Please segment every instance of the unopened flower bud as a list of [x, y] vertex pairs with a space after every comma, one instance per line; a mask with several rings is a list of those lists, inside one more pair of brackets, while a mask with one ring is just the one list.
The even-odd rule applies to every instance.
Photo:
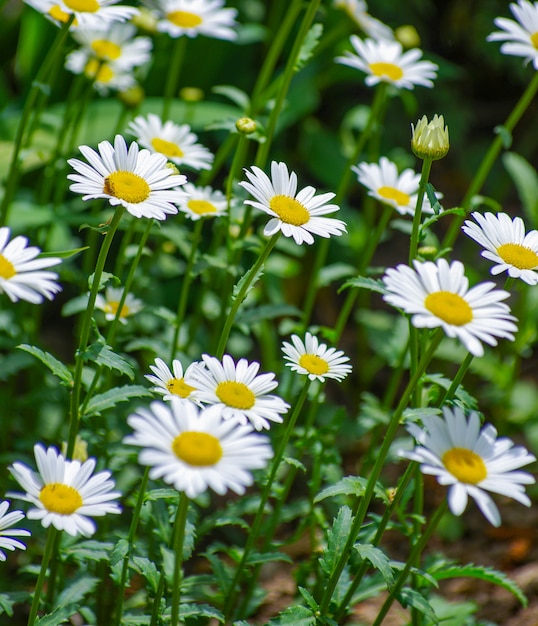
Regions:
[[202, 89], [195, 87], [185, 87], [180, 90], [179, 95], [182, 100], [186, 102], [198, 102], [204, 99], [204, 93]]
[[417, 252], [419, 256], [425, 260], [434, 260], [439, 250], [434, 246], [423, 246], [418, 248]]
[[126, 107], [131, 108], [135, 108], [144, 100], [145, 94], [144, 89], [139, 85], [137, 84], [124, 91], [118, 93], [118, 98]]
[[172, 170], [172, 175], [179, 175], [180, 173], [179, 169], [177, 167], [174, 163], [169, 161], [170, 162], [167, 162], [166, 166], [164, 166], [171, 170]]
[[423, 160], [426, 159], [437, 160], [443, 158], [448, 152], [450, 146], [449, 141], [448, 128], [444, 124], [444, 120], [443, 116], [435, 115], [430, 123], [425, 115], [417, 123], [416, 129], [412, 124], [412, 134], [411, 147], [415, 155]]
[[252, 119], [248, 117], [241, 117], [236, 121], [235, 125], [238, 132], [247, 135], [251, 134], [255, 132], [257, 128], [256, 122]]
[[139, 13], [133, 16], [132, 23], [140, 29], [145, 31], [150, 34], [157, 34], [157, 26], [158, 20], [157, 16], [155, 12], [149, 9], [144, 7], [139, 7]]
[[405, 48], [419, 48], [421, 44], [420, 36], [417, 31], [415, 27], [411, 25], [404, 25], [395, 29], [394, 33], [396, 40], [400, 42]]
[[[78, 434], [75, 440], [74, 448], [72, 456], [72, 460], [77, 460], [83, 463], [88, 459], [87, 442], [82, 439]], [[67, 442], [63, 442], [61, 452], [64, 457], [65, 457], [67, 450]]]

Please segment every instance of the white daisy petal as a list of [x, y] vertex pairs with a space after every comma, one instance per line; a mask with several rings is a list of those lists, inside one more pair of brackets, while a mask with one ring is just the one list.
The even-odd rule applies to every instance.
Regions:
[[517, 22], [506, 18], [495, 18], [494, 23], [502, 31], [497, 31], [491, 34], [487, 37], [487, 41], [504, 41], [499, 50], [504, 54], [524, 57], [524, 64], [532, 61], [534, 69], [538, 69], [538, 3], [525, 0], [518, 0], [517, 4], [511, 2], [510, 9]]
[[323, 383], [327, 377], [341, 382], [353, 369], [348, 363], [349, 359], [342, 351], [337, 351], [333, 348], [329, 348], [324, 344], [319, 344], [317, 337], [307, 331], [304, 344], [297, 335], [292, 335], [291, 339], [293, 343], [283, 342], [283, 351], [287, 366], [297, 373], [308, 376], [310, 380], [319, 380]]
[[[123, 296], [123, 288], [106, 287], [105, 295], [97, 294], [95, 303], [95, 307], [105, 313], [105, 317], [107, 321], [111, 321], [115, 319], [120, 302]], [[142, 301], [136, 298], [129, 292], [126, 297], [118, 319], [123, 324], [127, 324], [128, 318], [136, 314], [143, 308]]]
[[19, 510], [8, 512], [10, 501], [2, 501], [0, 504], [0, 561], [6, 561], [6, 555], [3, 550], [13, 551], [16, 549], [26, 550], [25, 544], [13, 537], [27, 537], [31, 535], [30, 531], [23, 529], [16, 529], [10, 528], [25, 518], [23, 511]]
[[164, 32], [174, 38], [185, 36], [192, 38], [199, 35], [226, 40], [234, 40], [237, 36], [235, 29], [236, 25], [235, 18], [237, 14], [236, 9], [223, 7], [225, 0], [153, 0], [152, 5], [156, 8], [158, 15], [157, 30]]

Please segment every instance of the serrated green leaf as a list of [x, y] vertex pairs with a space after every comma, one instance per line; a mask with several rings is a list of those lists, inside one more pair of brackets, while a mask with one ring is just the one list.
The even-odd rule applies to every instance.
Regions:
[[78, 560], [86, 559], [95, 561], [108, 560], [112, 549], [112, 543], [106, 543], [101, 541], [91, 540], [82, 541], [71, 546], [62, 548], [64, 554], [71, 555]]
[[62, 383], [68, 386], [73, 386], [73, 378], [71, 373], [67, 367], [61, 362], [49, 353], [38, 348], [27, 344], [21, 344], [16, 347], [26, 352], [38, 359], [56, 376], [60, 379]]
[[170, 488], [158, 488], [147, 491], [144, 495], [144, 501], [154, 501], [162, 499], [168, 499], [179, 500], [179, 494], [177, 490]]
[[314, 51], [316, 48], [323, 32], [323, 25], [315, 22], [309, 30], [300, 49], [298, 57], [293, 70], [296, 72], [302, 68], [313, 55]]
[[249, 309], [238, 315], [236, 319], [237, 324], [247, 324], [249, 325], [264, 320], [271, 320], [280, 317], [288, 317], [301, 318], [301, 312], [297, 307], [286, 304], [275, 304], [273, 305], [264, 305]]
[[94, 590], [99, 582], [99, 578], [88, 576], [82, 576], [75, 580], [65, 588], [62, 591], [58, 597], [57, 602], [57, 606], [67, 606], [73, 603], [80, 603], [83, 598]]
[[394, 582], [394, 577], [389, 558], [385, 554], [382, 550], [370, 544], [357, 544], [353, 547], [362, 560], [368, 560], [374, 568], [375, 568], [380, 572], [388, 587], [390, 589]]
[[439, 624], [439, 621], [432, 607], [425, 597], [415, 590], [405, 586], [397, 595], [397, 598], [404, 608], [409, 606], [417, 610], [429, 619], [435, 625]]
[[538, 225], [538, 175], [535, 168], [525, 159], [521, 155], [511, 152], [507, 152], [502, 156], [503, 164], [510, 175], [516, 187], [518, 194], [527, 216], [531, 221], [534, 228]]
[[293, 561], [289, 556], [283, 553], [277, 552], [267, 552], [263, 553], [251, 552], [246, 562], [248, 565], [268, 563], [268, 562], [281, 561], [292, 563]]
[[302, 587], [299, 587], [298, 589], [300, 593], [308, 605], [312, 610], [316, 611], [320, 608], [314, 597], [308, 590]]
[[132, 381], [134, 378], [134, 369], [127, 360], [116, 353], [108, 346], [100, 342], [96, 342], [87, 347], [83, 354], [84, 361], [91, 361], [101, 366], [116, 370], [121, 374], [126, 374]]
[[[335, 484], [323, 489], [316, 497], [314, 502], [317, 503], [326, 498], [341, 495], [353, 495], [357, 497], [364, 495], [367, 483], [367, 479], [362, 477], [348, 476], [343, 478]], [[375, 485], [374, 494], [386, 504], [388, 504], [388, 499], [384, 489], [379, 485]]]
[[139, 385], [124, 385], [124, 386], [113, 388], [100, 394], [95, 395], [90, 401], [84, 413], [87, 416], [95, 415], [99, 414], [103, 411], [111, 408], [119, 403], [124, 402], [136, 397], [151, 397], [152, 395], [148, 389]]
[[29, 593], [25, 592], [15, 592], [11, 593], [4, 593], [0, 594], [0, 615], [4, 613], [10, 617], [14, 615], [13, 606], [18, 603], [27, 602], [31, 597]]
[[339, 510], [337, 516], [334, 520], [332, 528], [328, 532], [327, 547], [319, 560], [321, 567], [327, 578], [333, 574], [335, 567], [341, 556], [346, 543], [348, 539], [353, 521], [352, 513], [350, 508], [346, 506], [342, 506]]
[[340, 288], [339, 293], [345, 289], [350, 287], [354, 287], [362, 289], [366, 289], [372, 291], [383, 294], [387, 293], [386, 289], [383, 282], [379, 279], [375, 279], [359, 276], [361, 277], [354, 278], [348, 281]]
[[268, 623], [274, 626], [315, 626], [317, 622], [317, 618], [312, 610], [308, 608], [300, 606], [288, 607], [285, 611], [284, 611], [276, 618], [271, 619]]
[[[100, 291], [110, 282], [114, 284], [114, 286], [118, 286], [122, 283], [118, 277], [111, 273], [103, 271], [100, 277], [99, 285], [97, 290]], [[95, 274], [93, 272], [88, 278], [88, 289], [91, 291]]]
[[160, 575], [155, 564], [146, 557], [134, 556], [132, 560], [133, 565], [138, 572], [146, 579], [150, 586], [151, 590], [155, 593], [157, 589]]
[[225, 622], [224, 616], [221, 611], [207, 604], [181, 604], [179, 610], [179, 617], [184, 619], [190, 617], [203, 617], [216, 619], [220, 622]]
[[72, 604], [56, 608], [53, 612], [38, 619], [35, 621], [36, 626], [59, 626], [66, 623], [69, 618], [77, 611], [77, 604]]
[[[232, 296], [234, 300], [236, 299], [244, 285], [247, 280], [250, 280], [250, 273], [251, 272], [247, 271], [236, 284], [233, 288], [233, 292]], [[256, 273], [249, 285], [244, 295], [244, 299], [247, 296], [264, 273], [263, 268], [260, 268]]]
[[500, 586], [513, 594], [525, 608], [528, 603], [526, 596], [516, 582], [510, 579], [503, 573], [489, 567], [479, 566], [471, 564], [465, 565], [453, 565], [430, 573], [436, 581], [450, 578], [467, 577], [476, 578]]

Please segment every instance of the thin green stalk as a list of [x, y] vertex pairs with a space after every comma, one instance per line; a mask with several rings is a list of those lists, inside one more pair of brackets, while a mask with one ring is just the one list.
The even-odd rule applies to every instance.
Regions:
[[215, 155], [215, 156], [211, 170], [205, 170], [200, 173], [197, 183], [198, 187], [211, 184], [212, 181], [219, 172], [225, 163], [235, 144], [239, 139], [238, 133], [230, 133], [224, 141], [220, 145]]
[[439, 522], [447, 510], [447, 502], [445, 499], [430, 519], [419, 540], [414, 545], [405, 566], [390, 591], [389, 595], [385, 601], [375, 621], [372, 626], [380, 626], [385, 618], [397, 595], [401, 590], [412, 567], [415, 565], [428, 541], [436, 528]]
[[48, 566], [52, 553], [56, 535], [59, 531], [52, 526], [49, 529], [47, 539], [41, 564], [40, 572], [38, 576], [28, 619], [27, 626], [34, 626], [38, 611], [42, 592], [47, 573]]
[[[467, 211], [470, 209], [471, 202], [474, 196], [480, 191], [503, 147], [504, 143], [503, 135], [497, 133], [481, 163], [479, 168], [474, 177], [460, 206]], [[538, 89], [538, 72], [534, 72], [533, 77], [529, 84], [509, 116], [503, 127], [506, 132], [511, 133], [523, 115], [534, 98]], [[459, 216], [454, 218], [442, 244], [442, 248], [452, 247], [465, 216]]]
[[459, 368], [448, 389], [439, 404], [439, 406], [443, 406], [445, 403], [453, 398], [474, 357], [474, 354], [468, 353]]
[[287, 423], [283, 434], [274, 455], [267, 481], [260, 497], [260, 503], [258, 507], [257, 512], [248, 535], [245, 547], [243, 551], [241, 559], [236, 569], [234, 577], [230, 585], [223, 611], [225, 617], [225, 621], [229, 622], [232, 618], [239, 586], [245, 573], [245, 568], [252, 549], [259, 535], [261, 524], [265, 511], [265, 507], [270, 497], [271, 489], [288, 443], [295, 426], [297, 420], [307, 396], [311, 381], [307, 379], [294, 407], [293, 411]]
[[52, 546], [50, 559], [49, 562], [49, 574], [47, 587], [46, 604], [48, 607], [52, 606], [55, 595], [57, 582], [59, 561], [58, 556], [59, 546], [61, 539], [61, 533], [57, 532], [55, 535], [55, 539]]
[[217, 349], [215, 354], [219, 360], [223, 356], [227, 341], [235, 319], [238, 310], [247, 294], [252, 283], [263, 266], [269, 254], [275, 245], [280, 235], [280, 230], [267, 241], [265, 248], [262, 251], [256, 262], [244, 276], [242, 280], [242, 284], [237, 294], [233, 300], [231, 308], [220, 336]]
[[171, 626], [178, 626], [179, 620], [181, 577], [181, 571], [183, 560], [183, 550], [187, 517], [189, 502], [189, 498], [182, 491], [180, 498], [174, 528], [173, 548], [175, 556], [173, 575], [171, 618]]
[[431, 159], [424, 159], [422, 166], [421, 174], [415, 210], [413, 219], [409, 253], [409, 264], [411, 265], [413, 261], [416, 257], [419, 243], [419, 234], [422, 215], [422, 209], [424, 198], [433, 160]]
[[177, 94], [182, 63], [185, 56], [187, 38], [182, 36], [177, 38], [173, 45], [172, 55], [168, 69], [164, 92], [162, 115], [163, 122], [168, 119], [171, 105], [173, 99]]
[[79, 345], [76, 354], [73, 389], [71, 394], [70, 411], [70, 421], [66, 457], [70, 458], [74, 450], [76, 435], [78, 430], [80, 415], [79, 407], [82, 383], [82, 373], [84, 362], [84, 354], [87, 347], [91, 329], [91, 323], [100, 282], [109, 250], [117, 228], [125, 210], [120, 204], [116, 209], [100, 250], [93, 277], [92, 285], [87, 306], [82, 323]]
[[423, 355], [418, 366], [402, 395], [399, 403], [394, 412], [385, 434], [382, 445], [376, 458], [366, 486], [364, 496], [359, 500], [352, 527], [346, 544], [342, 550], [334, 571], [326, 586], [320, 605], [320, 615], [327, 615], [330, 602], [339, 580], [347, 562], [354, 543], [366, 516], [378, 480], [386, 458], [400, 424], [400, 420], [414, 391], [416, 385], [426, 370], [442, 338], [442, 331], [438, 328], [432, 336], [428, 348]]

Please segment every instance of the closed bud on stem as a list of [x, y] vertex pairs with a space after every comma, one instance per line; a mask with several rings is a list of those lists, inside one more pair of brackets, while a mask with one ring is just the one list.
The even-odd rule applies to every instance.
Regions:
[[255, 132], [257, 128], [256, 122], [252, 119], [248, 117], [242, 117], [237, 120], [235, 124], [236, 128], [239, 133], [247, 135], [251, 134]]
[[417, 252], [419, 256], [425, 260], [435, 260], [438, 251], [437, 247], [433, 246], [423, 246], [418, 248]]
[[135, 85], [124, 91], [118, 93], [118, 97], [121, 102], [128, 108], [135, 108], [143, 101], [145, 96], [145, 92], [143, 88], [139, 85]]
[[[72, 456], [72, 460], [77, 460], [83, 463], [88, 459], [87, 442], [77, 435], [75, 441], [74, 449]], [[61, 452], [65, 457], [67, 450], [67, 442], [63, 442]]]
[[425, 115], [417, 122], [416, 129], [412, 124], [412, 131], [411, 148], [415, 155], [423, 160], [427, 159], [438, 160], [444, 157], [448, 152], [450, 146], [449, 142], [448, 127], [444, 125], [444, 120], [443, 116], [435, 115], [430, 123]]

